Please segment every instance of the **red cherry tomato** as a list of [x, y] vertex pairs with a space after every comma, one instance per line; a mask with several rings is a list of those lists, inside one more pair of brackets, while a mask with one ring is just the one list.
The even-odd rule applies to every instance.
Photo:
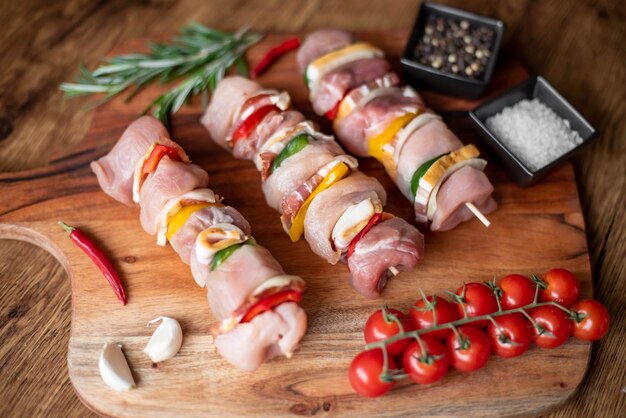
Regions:
[[[487, 285], [480, 283], [468, 283], [457, 290], [456, 294], [460, 296], [462, 303], [457, 303], [457, 309], [459, 318], [464, 318], [463, 305], [468, 317], [475, 317], [490, 314], [498, 310], [497, 300], [492, 290]], [[483, 320], [472, 323], [473, 326], [480, 328], [487, 327], [489, 320]]]
[[527, 350], [531, 343], [531, 332], [530, 325], [520, 313], [510, 314], [497, 317], [495, 320], [498, 326], [491, 322], [487, 329], [487, 333], [493, 353], [501, 357], [510, 358], [518, 356], [522, 354]]
[[[393, 387], [395, 382], [385, 382], [380, 379], [384, 366], [383, 350], [379, 348], [373, 349], [362, 352], [353, 359], [349, 369], [349, 379], [353, 388], [358, 394], [368, 397], [377, 397], [386, 393]], [[396, 368], [394, 360], [390, 357], [388, 365], [391, 370]]]
[[547, 288], [540, 290], [540, 300], [544, 302], [552, 301], [557, 302], [565, 307], [570, 307], [578, 300], [580, 292], [580, 285], [574, 274], [567, 270], [558, 268], [550, 270], [543, 275], [542, 280], [545, 284]]
[[505, 277], [499, 281], [498, 285], [502, 291], [502, 294], [500, 302], [503, 310], [507, 310], [514, 309], [526, 306], [533, 303], [536, 289], [535, 285], [528, 277], [517, 274], [513, 274]]
[[[365, 325], [364, 331], [364, 335], [366, 343], [370, 343], [386, 339], [399, 333], [400, 329], [396, 321], [391, 319], [386, 320], [382, 309], [379, 309], [370, 316]], [[387, 345], [387, 352], [393, 357], [400, 355], [411, 342], [411, 338], [406, 338]], [[389, 313], [397, 316], [402, 324], [405, 332], [412, 331], [414, 328], [412, 321], [401, 312], [395, 309], [386, 309]]]
[[422, 344], [426, 352], [423, 352], [418, 341], [413, 341], [405, 351], [403, 357], [403, 364], [405, 372], [408, 374], [410, 379], [419, 384], [431, 384], [441, 379], [447, 372], [449, 368], [451, 360], [447, 350], [443, 344], [438, 340], [430, 337], [421, 337]]
[[542, 329], [532, 328], [533, 341], [540, 347], [545, 348], [555, 348], [560, 346], [567, 340], [571, 333], [572, 325], [571, 321], [562, 309], [552, 306], [540, 306], [531, 310], [530, 315], [536, 323]]
[[[427, 297], [428, 302], [435, 304], [433, 310], [426, 310], [427, 305], [423, 298], [416, 302], [414, 308], [411, 309], [410, 313], [416, 330], [432, 327], [435, 323], [435, 318], [437, 324], [444, 324], [454, 321], [458, 319], [457, 309], [455, 304], [435, 295]], [[446, 339], [452, 331], [450, 328], [433, 331], [421, 335], [424, 337], [429, 337], [441, 340]]]
[[585, 317], [578, 322], [574, 320], [573, 327], [573, 337], [587, 341], [595, 341], [602, 338], [608, 330], [610, 321], [609, 313], [603, 304], [594, 300], [582, 300], [575, 304], [571, 309], [579, 314], [577, 315]]
[[451, 364], [455, 369], [466, 372], [474, 371], [480, 369], [487, 363], [491, 350], [488, 338], [483, 331], [473, 326], [466, 325], [459, 328], [459, 332], [463, 338], [459, 339], [455, 334], [451, 334], [447, 340], [447, 348], [451, 357]]

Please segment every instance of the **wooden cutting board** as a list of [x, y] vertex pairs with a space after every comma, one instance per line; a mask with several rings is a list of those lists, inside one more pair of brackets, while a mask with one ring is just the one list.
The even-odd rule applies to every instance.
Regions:
[[[196, 102], [173, 118], [173, 135], [195, 162], [210, 173], [210, 186], [250, 221], [256, 239], [270, 250], [288, 272], [304, 277], [309, 285], [302, 304], [309, 316], [309, 329], [293, 359], [272, 360], [254, 373], [241, 372], [216, 355], [207, 326], [215, 321], [207, 307], [205, 291], [196, 286], [188, 269], [170, 247], [160, 247], [140, 228], [137, 209], [129, 209], [102, 193], [88, 163], [108, 152], [128, 124], [157, 96], [159, 88], [153, 87], [128, 105], [117, 99], [96, 110], [90, 130], [80, 145], [41, 168], [19, 173], [0, 174], [0, 238], [24, 240], [47, 249], [67, 269], [72, 285], [73, 315], [67, 367], [76, 392], [87, 406], [102, 415], [125, 416], [231, 415], [310, 416], [360, 416], [457, 415], [475, 416], [538, 415], [562, 403], [574, 392], [584, 376], [590, 353], [590, 344], [572, 339], [559, 349], [544, 350], [533, 347], [522, 357], [506, 360], [493, 357], [483, 370], [470, 374], [452, 372], [440, 383], [430, 386], [418, 386], [404, 382], [388, 395], [371, 401], [354, 394], [346, 377], [350, 360], [363, 348], [362, 329], [368, 315], [384, 303], [407, 310], [417, 298], [419, 287], [427, 293], [459, 288], [463, 281], [482, 281], [512, 273], [540, 273], [557, 266], [570, 269], [581, 279], [583, 296], [591, 296], [592, 285], [584, 222], [572, 167], [569, 163], [532, 188], [523, 190], [513, 184], [488, 152], [488, 175], [494, 184], [499, 210], [489, 216], [493, 225], [487, 230], [476, 220], [461, 225], [453, 231], [439, 234], [426, 233], [426, 258], [413, 272], [402, 274], [390, 282], [380, 300], [369, 301], [353, 291], [346, 280], [348, 270], [342, 265], [330, 266], [313, 254], [304, 241], [292, 244], [282, 230], [278, 215], [264, 204], [259, 177], [252, 163], [236, 160], [213, 144], [198, 121], [201, 110]], [[95, 266], [69, 240], [56, 223], [59, 219], [84, 229], [107, 250], [124, 279], [129, 302], [122, 308]], [[185, 334], [182, 350], [174, 359], [154, 366], [142, 352], [153, 330], [145, 325], [150, 319], [163, 315], [178, 318]], [[122, 342], [139, 389], [120, 395], [102, 383], [97, 366], [99, 353], [105, 342]], [[466, 111], [477, 104], [424, 92], [425, 102], [440, 112], [464, 142], [477, 142]], [[306, 91], [292, 55], [283, 59], [261, 80], [266, 86], [289, 90], [298, 108], [309, 112]], [[380, 179], [389, 192], [388, 210], [411, 221], [413, 211], [376, 162], [364, 159], [361, 170]], [[363, 33], [359, 37], [382, 46], [396, 63], [407, 36], [406, 32]], [[505, 58], [497, 71], [490, 95], [526, 78], [526, 71], [518, 64]], [[270, 35], [248, 54], [253, 65], [267, 49], [291, 35]], [[115, 52], [137, 49], [145, 40], [129, 42]]]

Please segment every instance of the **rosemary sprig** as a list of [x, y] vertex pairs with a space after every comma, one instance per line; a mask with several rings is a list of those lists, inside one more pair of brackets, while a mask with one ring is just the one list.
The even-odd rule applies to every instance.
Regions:
[[244, 56], [247, 49], [262, 39], [262, 35], [249, 32], [249, 28], [243, 28], [234, 33], [223, 32], [208, 28], [193, 21], [190, 25], [182, 28], [180, 36], [175, 37], [173, 43], [148, 43], [150, 53], [136, 53], [120, 55], [106, 60], [105, 64], [92, 71], [81, 65], [79, 74], [75, 83], [62, 83], [59, 88], [65, 92], [65, 97], [74, 97], [97, 93], [106, 95], [96, 105], [102, 104], [120, 93], [131, 90], [125, 100], [129, 101], [146, 86], [158, 80], [161, 85], [180, 78], [185, 78], [179, 84], [157, 98], [145, 109], [144, 114], [152, 110], [155, 117], [167, 124], [169, 115], [178, 111], [191, 95], [203, 94], [202, 104], [206, 104], [208, 92], [212, 90], [234, 64], [241, 74], [247, 75], [248, 69]]

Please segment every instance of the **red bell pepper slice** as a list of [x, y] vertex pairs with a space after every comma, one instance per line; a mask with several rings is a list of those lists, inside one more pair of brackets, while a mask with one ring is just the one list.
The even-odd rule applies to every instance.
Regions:
[[156, 144], [152, 150], [148, 158], [144, 162], [142, 169], [142, 175], [146, 176], [155, 170], [161, 159], [166, 155], [170, 158], [177, 161], [183, 161], [183, 159], [179, 153], [178, 150], [172, 147], [160, 144]]
[[338, 111], [342, 102], [345, 98], [352, 90], [347, 90], [344, 94], [342, 98], [334, 105], [332, 109], [331, 109], [325, 113], [325, 117], [330, 120], [333, 121], [336, 119]]
[[375, 213], [370, 219], [368, 223], [352, 240], [349, 245], [346, 259], [350, 257], [354, 253], [356, 244], [371, 230], [373, 226], [380, 222], [383, 218], [383, 213]]
[[332, 109], [325, 113], [325, 117], [331, 121], [335, 119], [337, 115], [342, 100], [339, 100]]
[[231, 146], [233, 146], [238, 140], [246, 138], [250, 135], [267, 114], [273, 111], [281, 111], [276, 105], [268, 105], [258, 109], [254, 112], [240, 124], [233, 134], [231, 138]]
[[262, 299], [251, 307], [240, 322], [243, 323], [249, 322], [256, 316], [286, 302], [293, 302], [300, 303], [302, 295], [301, 291], [293, 290], [286, 290], [274, 294]]

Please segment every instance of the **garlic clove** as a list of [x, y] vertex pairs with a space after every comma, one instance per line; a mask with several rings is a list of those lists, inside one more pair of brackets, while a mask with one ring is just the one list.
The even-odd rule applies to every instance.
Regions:
[[101, 377], [106, 384], [113, 389], [119, 392], [127, 391], [136, 387], [133, 377], [126, 359], [121, 349], [121, 345], [116, 343], [107, 343], [103, 348], [99, 360], [99, 369]]
[[157, 317], [148, 323], [148, 326], [160, 321], [161, 323], [154, 332], [144, 350], [144, 351], [150, 358], [152, 362], [157, 363], [173, 358], [181, 348], [183, 336], [181, 327], [178, 321], [172, 318], [166, 317]]

